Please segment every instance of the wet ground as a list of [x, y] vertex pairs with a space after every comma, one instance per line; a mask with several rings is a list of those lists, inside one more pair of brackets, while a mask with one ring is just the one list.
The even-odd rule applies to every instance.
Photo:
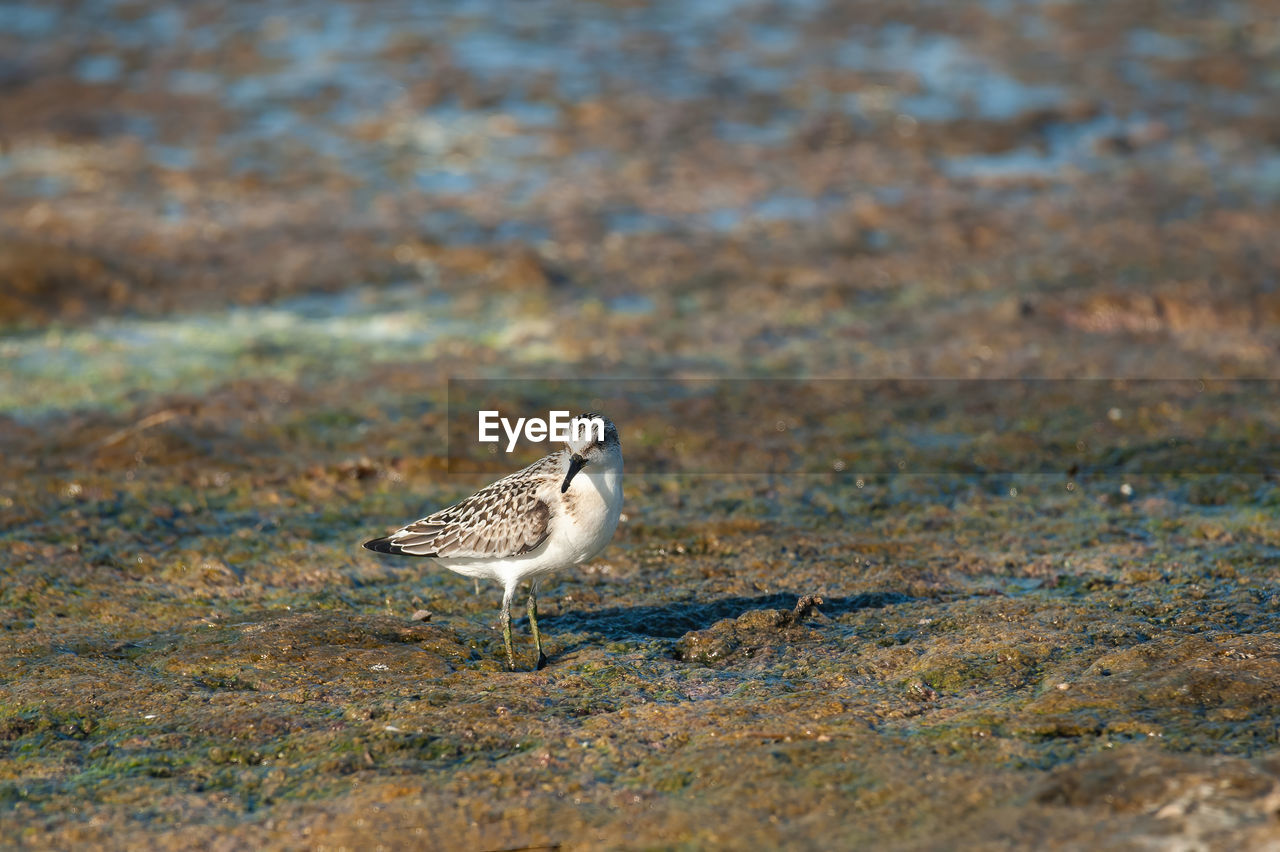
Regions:
[[[93, 2], [0, 3], [0, 840], [33, 847], [562, 848], [1273, 848], [1280, 843], [1280, 522], [1275, 467], [1280, 336], [1280, 9], [1273, 3], [953, 3], [918, 9], [876, 2], [186, 3]], [[485, 377], [753, 378], [775, 408], [796, 397], [790, 378], [1233, 380], [1221, 405], [1125, 384], [1093, 419], [1126, 425], [1131, 445], [1053, 470], [1027, 434], [1070, 434], [1082, 415], [1063, 401], [978, 427], [971, 413], [933, 404], [927, 426], [886, 417], [872, 395], [815, 429], [801, 409], [781, 421], [784, 445], [736, 439], [731, 470], [700, 462], [717, 414], [703, 402], [672, 427], [671, 400], [638, 394], [614, 411], [631, 465], [624, 519], [611, 547], [589, 567], [559, 575], [541, 597], [550, 666], [537, 673], [503, 671], [497, 592], [428, 566], [360, 552], [358, 542], [469, 492], [507, 462], [451, 474], [449, 379]], [[939, 467], [939, 449], [974, 440], [995, 463]], [[904, 441], [925, 434], [929, 471], [893, 473]], [[1167, 448], [1170, 434], [1195, 436], [1193, 459]]]

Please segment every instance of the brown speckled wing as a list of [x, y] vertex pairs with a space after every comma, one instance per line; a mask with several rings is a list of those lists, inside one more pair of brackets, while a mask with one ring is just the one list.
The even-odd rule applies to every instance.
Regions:
[[390, 552], [419, 556], [442, 557], [504, 558], [528, 552], [539, 546], [549, 534], [550, 507], [536, 496], [540, 485], [558, 470], [558, 455], [553, 454], [522, 470], [492, 484], [460, 502], [404, 527], [384, 540]]

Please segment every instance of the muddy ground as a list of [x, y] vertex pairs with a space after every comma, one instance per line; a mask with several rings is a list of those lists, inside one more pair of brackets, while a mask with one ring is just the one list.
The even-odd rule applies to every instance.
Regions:
[[[27, 847], [210, 848], [1280, 848], [1280, 497], [1274, 460], [1280, 426], [1280, 8], [1274, 3], [955, 3], [910, 10], [893, 3], [335, 3], [85, 3], [0, 4], [0, 842]], [[450, 378], [755, 379], [780, 439], [716, 439], [715, 406], [672, 424], [676, 403], [653, 390], [615, 404], [628, 464], [625, 516], [611, 547], [589, 566], [557, 575], [540, 598], [550, 666], [539, 672], [505, 672], [495, 590], [414, 561], [377, 558], [357, 543], [462, 496], [509, 466], [504, 458], [452, 474]], [[887, 419], [873, 396], [815, 427], [790, 379], [1048, 379], [1058, 402], [982, 426], [941, 404], [925, 424]], [[1127, 426], [1124, 447], [1063, 463], [1026, 434], [1070, 434], [1081, 414], [1060, 399], [1096, 378], [1233, 380], [1222, 403], [1122, 383], [1096, 421]], [[895, 473], [892, 459], [920, 435], [934, 467]], [[975, 441], [984, 464], [942, 466], [938, 450]], [[517, 652], [533, 660], [522, 618]]]

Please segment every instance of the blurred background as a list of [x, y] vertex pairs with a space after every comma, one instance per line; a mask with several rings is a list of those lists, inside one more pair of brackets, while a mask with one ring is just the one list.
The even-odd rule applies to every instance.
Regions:
[[[1275, 0], [1205, 2], [718, 0], [253, 0], [0, 0], [0, 839], [54, 845], [197, 846], [224, 834], [239, 846], [419, 844], [426, 814], [437, 843], [463, 848], [784, 845], [943, 848], [957, 837], [996, 844], [1163, 847], [1176, 829], [1208, 848], [1248, 848], [1274, 828], [1276, 764], [1252, 758], [1276, 746], [1279, 669], [1275, 459], [1280, 348], [1280, 7]], [[463, 496], [509, 462], [497, 457], [477, 476], [448, 475], [449, 379], [658, 379], [614, 410], [629, 455], [671, 475], [628, 478], [626, 518], [601, 562], [557, 578], [541, 598], [552, 666], [515, 686], [499, 668], [494, 595], [448, 573], [361, 553], [357, 543]], [[813, 405], [832, 414], [820, 432], [800, 430], [795, 379], [1269, 379], [1210, 403], [1186, 382], [1106, 385], [1091, 413], [1060, 383], [993, 422], [926, 400], [915, 410], [940, 434], [979, 439], [993, 462], [953, 465], [953, 444], [836, 383]], [[777, 438], [720, 440], [714, 395], [688, 401], [695, 418], [672, 418], [669, 381], [768, 379], [732, 397], [743, 411], [768, 400]], [[1070, 466], [1082, 430], [1112, 431], [1154, 451], [1147, 466], [1101, 452], [1102, 473]], [[903, 442], [917, 436], [937, 477], [894, 475]], [[1210, 439], [1201, 458], [1172, 460], [1169, 430]], [[678, 477], [689, 466], [710, 473], [808, 471], [811, 476]], [[821, 617], [791, 610], [809, 592], [827, 596]]]
[[251, 377], [314, 383], [391, 362], [428, 361], [434, 374], [571, 365], [595, 374], [693, 370], [756, 375], [1269, 375], [1277, 361], [1277, 203], [1280, 191], [1280, 19], [1268, 1], [1195, 4], [947, 3], [906, 12], [895, 2], [377, 2], [53, 2], [0, 4], [0, 328], [0, 408], [23, 416], [66, 407], [119, 407], [145, 393], [192, 392]]

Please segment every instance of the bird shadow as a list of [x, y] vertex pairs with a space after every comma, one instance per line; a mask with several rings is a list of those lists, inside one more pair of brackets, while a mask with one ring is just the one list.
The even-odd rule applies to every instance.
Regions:
[[[704, 602], [691, 601], [652, 606], [615, 607], [596, 610], [569, 610], [553, 616], [543, 616], [539, 621], [544, 625], [562, 632], [590, 632], [615, 640], [638, 636], [662, 638], [678, 638], [691, 631], [705, 629], [723, 619], [737, 617], [748, 611], [769, 609], [794, 610], [801, 596], [793, 593], [776, 593], [754, 597], [730, 597]], [[828, 617], [863, 609], [879, 608], [909, 601], [910, 596], [892, 592], [878, 592], [842, 597], [825, 597], [815, 609]]]

